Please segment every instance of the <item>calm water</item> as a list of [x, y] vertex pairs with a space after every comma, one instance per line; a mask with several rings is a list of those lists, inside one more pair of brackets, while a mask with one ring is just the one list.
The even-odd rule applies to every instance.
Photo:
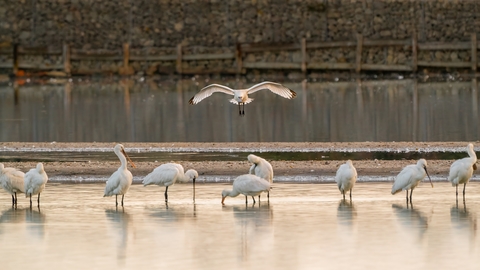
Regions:
[[320, 141], [474, 141], [480, 139], [478, 86], [476, 80], [459, 82], [427, 83], [410, 80], [342, 82], [311, 82], [303, 84], [299, 82], [285, 82], [284, 84], [297, 92], [298, 96], [295, 100], [287, 100], [266, 91], [257, 92], [251, 96], [256, 100], [246, 106], [246, 117], [239, 117], [237, 107], [228, 102], [229, 96], [219, 93], [193, 106], [188, 104], [188, 100], [205, 85], [212, 83], [220, 83], [235, 87], [248, 87], [256, 83], [230, 80], [197, 81], [193, 79], [174, 81], [127, 81], [93, 82], [76, 78], [71, 82], [60, 84], [26, 84], [22, 86], [0, 86], [0, 141], [58, 141], [81, 142], [101, 141], [142, 142], [191, 142]]
[[114, 209], [114, 198], [102, 198], [104, 184], [48, 184], [42, 196], [42, 205], [40, 210], [35, 207], [30, 211], [26, 198], [19, 198], [18, 210], [10, 207], [10, 198], [4, 191], [0, 192], [0, 251], [2, 255], [2, 269], [135, 269], [247, 269], [251, 268], [276, 269], [390, 269], [477, 269], [480, 262], [480, 240], [477, 232], [480, 209], [480, 183], [468, 183], [466, 204], [455, 205], [454, 188], [444, 182], [435, 184], [435, 189], [424, 183], [415, 190], [413, 207], [407, 207], [403, 195], [390, 196], [391, 183], [358, 183], [353, 194], [353, 203], [342, 202], [336, 186], [332, 184], [274, 184], [270, 202], [245, 206], [243, 196], [226, 199], [226, 207], [220, 204], [220, 192], [231, 184], [197, 184], [197, 204], [192, 204], [191, 186], [187, 184], [175, 185], [169, 189], [169, 202], [168, 209], [163, 201], [163, 187], [133, 185], [126, 197], [124, 208]]

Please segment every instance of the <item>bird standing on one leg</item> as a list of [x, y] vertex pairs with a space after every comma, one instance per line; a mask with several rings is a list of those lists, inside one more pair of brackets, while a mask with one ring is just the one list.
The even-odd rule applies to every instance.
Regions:
[[127, 159], [131, 164], [134, 169], [135, 165], [126, 153], [123, 144], [117, 144], [114, 148], [114, 153], [117, 155], [121, 162], [121, 166], [111, 175], [107, 181], [104, 193], [104, 197], [109, 196], [115, 195], [116, 199], [116, 206], [118, 206], [118, 195], [122, 195], [121, 206], [123, 205], [124, 196], [127, 192], [132, 183], [133, 178], [132, 173], [128, 170], [127, 165]]
[[448, 178], [448, 181], [452, 183], [452, 186], [456, 186], [456, 198], [458, 201], [458, 184], [464, 184], [463, 193], [463, 198], [465, 201], [465, 191], [466, 185], [469, 181], [473, 174], [473, 172], [476, 166], [477, 157], [474, 148], [473, 144], [469, 143], [467, 147], [467, 152], [469, 157], [457, 160], [451, 165]]
[[350, 190], [350, 200], [352, 200], [352, 190], [354, 185], [355, 185], [357, 178], [357, 172], [351, 160], [349, 160], [344, 164], [342, 164], [336, 172], [335, 181], [337, 184], [340, 191], [343, 195], [343, 199], [345, 199], [345, 193]]
[[391, 190], [392, 195], [393, 195], [401, 191], [406, 191], [406, 196], [407, 204], [409, 200], [408, 195], [409, 188], [411, 190], [410, 195], [410, 203], [412, 203], [412, 196], [414, 188], [419, 184], [419, 182], [425, 178], [427, 175], [433, 189], [433, 184], [427, 170], [427, 161], [424, 159], [419, 159], [416, 165], [409, 165], [404, 168], [397, 176]]

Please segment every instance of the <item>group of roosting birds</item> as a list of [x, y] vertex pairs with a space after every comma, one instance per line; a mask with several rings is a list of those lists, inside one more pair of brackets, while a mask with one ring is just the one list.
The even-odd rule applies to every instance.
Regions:
[[[249, 195], [255, 201], [254, 197], [264, 192], [269, 193], [273, 179], [273, 169], [270, 163], [258, 156], [252, 154], [247, 157], [252, 164], [248, 174], [241, 175], [234, 180], [232, 190], [223, 190], [222, 195], [222, 205], [227, 196], [235, 197], [241, 194], [245, 195], [247, 204]], [[32, 203], [31, 197], [38, 194], [37, 203], [40, 204], [40, 194], [43, 190], [48, 179], [42, 163], [38, 163], [36, 167], [25, 174], [13, 168], [6, 168], [0, 163], [0, 185], [12, 195], [12, 204], [17, 205], [17, 193], [23, 193], [30, 197], [30, 207]], [[216, 92], [219, 92], [234, 96], [229, 102], [239, 105], [239, 115], [244, 115], [244, 105], [254, 101], [247, 95], [262, 90], [268, 90], [287, 99], [295, 98], [296, 92], [280, 84], [272, 82], [263, 82], [246, 89], [234, 89], [218, 84], [212, 84], [203, 88], [189, 100], [189, 104], [196, 104]], [[168, 187], [172, 185], [177, 181], [182, 182], [193, 181], [193, 198], [195, 202], [195, 181], [198, 176], [197, 171], [191, 169], [184, 172], [184, 168], [179, 164], [175, 163], [167, 163], [156, 168], [143, 179], [143, 186], [153, 185], [165, 186], [165, 202], [168, 202]], [[118, 195], [122, 195], [121, 203], [123, 207], [124, 196], [132, 183], [133, 177], [131, 173], [127, 168], [127, 159], [135, 169], [135, 165], [126, 153], [123, 145], [117, 144], [114, 148], [115, 154], [119, 157], [121, 164], [117, 171], [112, 174], [106, 183], [104, 196], [116, 196], [116, 205], [118, 205]], [[427, 163], [426, 159], [419, 159], [416, 165], [408, 165], [397, 175], [392, 188], [392, 195], [402, 191], [406, 191], [406, 200], [412, 202], [413, 189], [428, 175], [432, 187], [434, 186], [427, 171]], [[469, 157], [458, 160], [451, 165], [448, 179], [456, 189], [456, 194], [458, 199], [458, 184], [464, 184], [463, 195], [465, 200], [465, 187], [475, 171], [477, 158], [472, 144], [468, 144], [467, 149]], [[345, 164], [341, 165], [336, 173], [335, 180], [345, 200], [345, 193], [350, 192], [350, 200], [352, 190], [357, 178], [357, 173], [352, 161], [348, 160]], [[407, 195], [410, 189], [410, 197]]]
[[[245, 202], [248, 203], [248, 196], [252, 197], [254, 203], [257, 196], [266, 191], [268, 199], [273, 179], [273, 169], [270, 163], [262, 158], [250, 153], [247, 160], [253, 164], [249, 169], [249, 173], [239, 176], [234, 180], [232, 190], [222, 190], [222, 205], [228, 196], [235, 197], [241, 194], [245, 195]], [[40, 194], [43, 190], [48, 179], [42, 163], [38, 163], [36, 167], [25, 173], [13, 168], [6, 168], [0, 162], [0, 186], [12, 195], [12, 204], [17, 205], [17, 193], [25, 193], [26, 197], [30, 197], [30, 208], [32, 204], [32, 195], [38, 195], [37, 202], [40, 205]], [[159, 166], [146, 176], [142, 182], [144, 186], [151, 185], [165, 186], [165, 202], [168, 202], [168, 187], [177, 182], [193, 182], [193, 201], [195, 201], [195, 181], [198, 176], [198, 172], [192, 169], [185, 171], [179, 163], [167, 163]], [[127, 166], [127, 159], [134, 168], [136, 166], [128, 156], [122, 144], [117, 144], [114, 148], [114, 152], [121, 161], [121, 166], [109, 178], [106, 183], [104, 196], [116, 196], [116, 205], [118, 205], [118, 195], [122, 195], [121, 204], [123, 206], [124, 197], [132, 183], [133, 177]], [[408, 165], [396, 176], [391, 193], [395, 194], [401, 191], [406, 191], [406, 200], [412, 202], [413, 190], [427, 175], [433, 188], [433, 184], [427, 170], [427, 163], [426, 159], [421, 159], [414, 165]], [[468, 157], [455, 161], [450, 168], [448, 179], [456, 189], [456, 194], [458, 199], [458, 184], [464, 184], [463, 197], [465, 201], [465, 187], [475, 171], [477, 158], [472, 144], [468, 144], [467, 149]], [[352, 161], [348, 161], [340, 166], [336, 173], [335, 180], [344, 200], [346, 192], [350, 192], [350, 201], [352, 197], [352, 191], [357, 178], [357, 173]], [[410, 189], [410, 196], [407, 194]]]

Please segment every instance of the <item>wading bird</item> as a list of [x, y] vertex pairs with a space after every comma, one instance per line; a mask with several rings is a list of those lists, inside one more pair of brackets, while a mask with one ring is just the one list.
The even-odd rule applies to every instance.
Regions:
[[155, 184], [153, 185], [166, 186], [164, 195], [165, 197], [165, 202], [168, 202], [168, 187], [175, 184], [178, 181], [183, 182], [187, 182], [192, 180], [193, 184], [193, 200], [195, 203], [195, 181], [198, 176], [198, 171], [191, 169], [184, 173], [184, 169], [182, 165], [175, 163], [167, 163], [161, 165], [153, 170], [152, 172], [145, 177], [142, 183], [145, 186]]
[[0, 163], [0, 186], [9, 193], [12, 197], [12, 205], [17, 205], [17, 193], [25, 193], [24, 178], [25, 174], [22, 172], [13, 168], [4, 167], [4, 164]]
[[419, 159], [416, 165], [409, 165], [404, 168], [397, 176], [392, 187], [392, 192], [391, 190], [392, 195], [393, 195], [401, 191], [406, 191], [406, 199], [408, 204], [408, 190], [411, 189], [410, 196], [410, 203], [412, 203], [412, 196], [414, 188], [418, 185], [420, 181], [424, 179], [427, 174], [433, 189], [433, 184], [427, 170], [427, 161], [424, 159]]
[[[264, 159], [253, 154], [249, 154], [247, 158], [249, 162], [253, 163], [248, 172], [266, 180], [271, 184], [273, 183], [273, 169], [270, 163]], [[268, 201], [269, 199], [269, 192], [268, 190], [267, 195]], [[259, 202], [260, 200], [260, 194], [259, 196]]]
[[253, 99], [247, 96], [261, 90], [269, 90], [274, 93], [288, 99], [296, 98], [296, 93], [292, 90], [278, 83], [270, 82], [266, 81], [255, 85], [247, 89], [232, 89], [226, 86], [217, 84], [212, 84], [207, 86], [203, 88], [189, 100], [189, 104], [196, 104], [215, 93], [215, 92], [219, 92], [234, 96], [234, 98], [230, 100], [230, 102], [239, 106], [239, 114], [244, 116], [244, 106], [249, 103], [253, 101]]
[[235, 197], [241, 194], [245, 195], [245, 203], [248, 204], [248, 196], [252, 196], [253, 201], [255, 204], [255, 200], [254, 196], [260, 195], [263, 192], [268, 192], [270, 189], [270, 183], [264, 179], [252, 174], [246, 174], [238, 177], [234, 180], [233, 185], [233, 190], [228, 190], [226, 189], [222, 191], [222, 204], [224, 204], [224, 201], [227, 196]]
[[128, 190], [132, 183], [133, 178], [132, 173], [128, 170], [127, 165], [127, 158], [133, 168], [136, 167], [132, 160], [128, 156], [125, 151], [123, 144], [117, 144], [114, 148], [114, 153], [117, 155], [121, 162], [121, 166], [111, 175], [107, 181], [104, 193], [104, 197], [111, 196], [115, 195], [116, 199], [116, 206], [118, 206], [118, 201], [117, 199], [118, 195], [122, 195], [121, 206], [123, 206], [124, 196]]
[[466, 185], [469, 181], [473, 174], [474, 169], [476, 169], [476, 164], [477, 158], [476, 154], [474, 150], [473, 144], [469, 143], [467, 147], [467, 152], [469, 157], [457, 160], [451, 165], [449, 173], [448, 180], [453, 184], [451, 185], [456, 187], [456, 197], [458, 201], [458, 184], [464, 184], [463, 193], [463, 198], [465, 201], [465, 189]]
[[342, 164], [336, 172], [335, 181], [337, 184], [340, 191], [343, 195], [343, 199], [345, 199], [345, 196], [346, 192], [350, 191], [350, 201], [352, 198], [352, 192], [353, 186], [354, 186], [357, 179], [357, 172], [351, 160], [349, 160], [344, 164]]
[[40, 193], [43, 191], [48, 180], [48, 177], [45, 171], [42, 163], [38, 163], [36, 168], [31, 169], [25, 174], [24, 179], [24, 188], [26, 197], [30, 197], [30, 207], [32, 207], [32, 195], [38, 195], [37, 200], [37, 207], [40, 203]]

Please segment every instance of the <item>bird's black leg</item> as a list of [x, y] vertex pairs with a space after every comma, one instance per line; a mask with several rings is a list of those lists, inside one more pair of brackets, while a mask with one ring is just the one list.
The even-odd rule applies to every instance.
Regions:
[[241, 103], [238, 103], [239, 113], [239, 115], [243, 114], [241, 112]]
[[116, 206], [118, 206], [118, 195], [116, 195]]
[[248, 204], [248, 197], [249, 196], [245, 195], [245, 203]]
[[195, 177], [193, 180], [193, 203], [195, 203]]
[[260, 194], [258, 197], [259, 202], [260, 204], [260, 196], [261, 198]]
[[269, 203], [269, 190], [267, 193], [267, 200]]
[[245, 103], [243, 103], [242, 106], [242, 115], [246, 114], [244, 113], [244, 109]]
[[407, 205], [409, 200], [408, 197], [408, 190], [406, 190], [406, 197]]
[[343, 199], [344, 201], [345, 199], [345, 191], [342, 191]]
[[14, 195], [10, 195], [12, 196], [12, 206], [16, 205], [15, 204], [15, 202]]
[[410, 203], [412, 203], [412, 199], [413, 189], [411, 189], [410, 196]]
[[39, 207], [40, 201], [40, 194], [39, 192], [37, 199], [37, 204]]
[[32, 195], [30, 193], [30, 209], [32, 206], [32, 198], [31, 200]]
[[458, 198], [458, 184], [456, 184], [456, 195]]
[[165, 193], [164, 194], [165, 198], [165, 202], [168, 202], [168, 196], [167, 192], [168, 190], [168, 186], [166, 186]]
[[352, 190], [350, 190], [350, 195], [349, 193], [350, 197], [350, 202], [352, 199]]
[[463, 193], [463, 197], [465, 197], [465, 193], [466, 183], [464, 183]]
[[17, 198], [17, 194], [15, 191], [15, 204], [16, 206], [18, 201]]
[[122, 194], [121, 206], [123, 207], [124, 203], [123, 204], [124, 198], [124, 194]]
[[254, 205], [256, 202], [254, 196], [252, 196], [253, 202]]

